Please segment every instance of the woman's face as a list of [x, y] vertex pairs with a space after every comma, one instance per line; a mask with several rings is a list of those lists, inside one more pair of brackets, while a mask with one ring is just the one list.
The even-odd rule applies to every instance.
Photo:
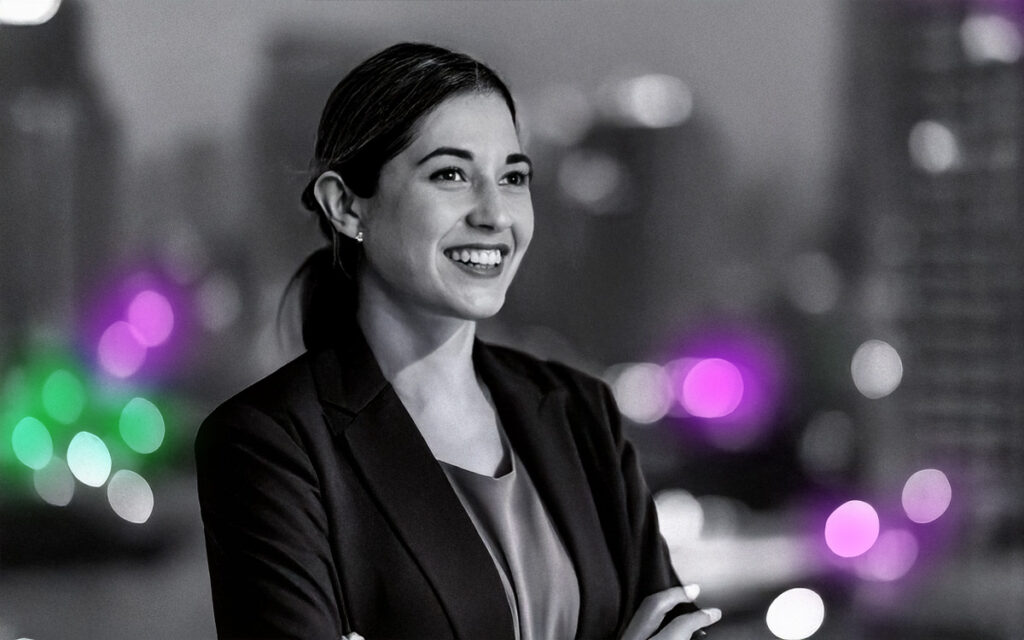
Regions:
[[399, 306], [473, 321], [497, 314], [533, 234], [533, 213], [529, 184], [531, 167], [522, 150], [508, 106], [497, 93], [467, 93], [450, 97], [422, 118], [411, 145], [382, 167], [376, 194], [360, 203], [366, 258], [361, 276], [361, 287], [373, 287]]

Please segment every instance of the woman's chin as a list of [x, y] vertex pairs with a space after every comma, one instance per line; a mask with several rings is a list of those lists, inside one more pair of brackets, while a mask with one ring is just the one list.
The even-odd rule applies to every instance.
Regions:
[[469, 320], [476, 321], [485, 320], [492, 317], [498, 313], [504, 305], [505, 298], [503, 294], [500, 298], [495, 296], [489, 296], [468, 301], [465, 301], [452, 310], [454, 316]]

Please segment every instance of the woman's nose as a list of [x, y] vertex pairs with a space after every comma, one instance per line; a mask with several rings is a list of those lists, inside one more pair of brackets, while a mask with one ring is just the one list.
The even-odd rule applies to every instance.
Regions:
[[509, 214], [500, 192], [496, 185], [483, 185], [476, 190], [477, 196], [475, 204], [468, 216], [468, 220], [471, 226], [488, 230], [503, 230], [512, 225], [512, 218]]

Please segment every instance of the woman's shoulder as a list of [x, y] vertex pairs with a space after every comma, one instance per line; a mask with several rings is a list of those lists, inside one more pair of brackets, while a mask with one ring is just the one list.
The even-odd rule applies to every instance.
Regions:
[[312, 355], [308, 352], [301, 355], [223, 401], [202, 421], [197, 434], [197, 444], [229, 438], [248, 433], [265, 432], [269, 429], [294, 431], [302, 421], [296, 418], [317, 408], [316, 393], [309, 361]]

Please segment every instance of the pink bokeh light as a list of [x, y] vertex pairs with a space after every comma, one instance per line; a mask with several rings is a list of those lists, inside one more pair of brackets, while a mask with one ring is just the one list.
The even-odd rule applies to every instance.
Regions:
[[679, 398], [683, 406], [690, 415], [703, 418], [721, 418], [732, 414], [743, 400], [744, 382], [739, 369], [729, 361], [719, 358], [708, 358], [697, 361], [686, 373], [681, 386]]
[[906, 575], [914, 565], [918, 557], [919, 551], [919, 544], [916, 537], [910, 532], [904, 529], [891, 529], [883, 532], [879, 535], [876, 543], [867, 552], [857, 559], [856, 570], [858, 575], [866, 579], [878, 581], [895, 581]]
[[874, 545], [879, 535], [879, 518], [875, 509], [868, 503], [856, 499], [845, 503], [836, 508], [827, 519], [824, 533], [826, 542], [830, 550], [837, 555], [844, 558], [850, 558], [862, 555]]
[[101, 366], [112, 375], [119, 378], [126, 378], [136, 373], [145, 361], [147, 350], [136, 328], [127, 322], [117, 321], [112, 324], [105, 330], [100, 338], [97, 349], [98, 360]]
[[167, 340], [173, 330], [175, 317], [171, 304], [165, 296], [153, 290], [144, 290], [136, 295], [128, 306], [127, 319], [130, 324], [137, 329], [140, 340], [143, 345], [149, 347], [158, 346]]

